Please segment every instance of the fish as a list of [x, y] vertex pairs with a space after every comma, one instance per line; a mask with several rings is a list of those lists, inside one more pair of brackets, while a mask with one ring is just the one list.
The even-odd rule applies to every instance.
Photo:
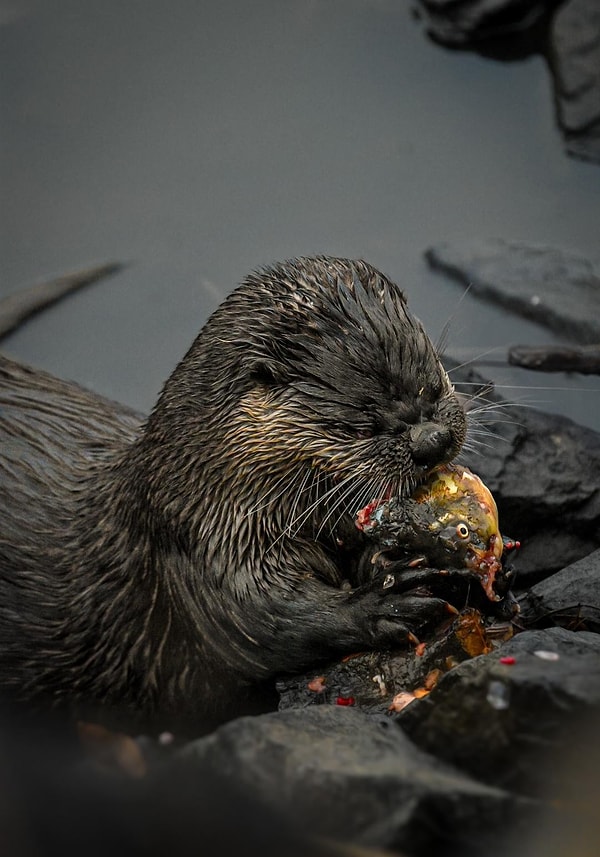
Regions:
[[393, 549], [405, 556], [408, 566], [428, 565], [434, 568], [467, 569], [478, 577], [488, 599], [499, 602], [503, 598], [495, 590], [496, 579], [503, 567], [503, 558], [506, 552], [520, 547], [520, 543], [501, 535], [497, 505], [491, 492], [481, 479], [467, 467], [448, 464], [436, 468], [409, 498], [393, 497], [373, 500], [355, 515], [355, 526], [368, 537], [376, 541], [383, 551]]

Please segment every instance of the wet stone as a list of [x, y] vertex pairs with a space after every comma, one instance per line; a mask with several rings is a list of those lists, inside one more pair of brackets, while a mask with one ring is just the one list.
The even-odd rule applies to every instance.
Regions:
[[600, 550], [598, 550], [536, 584], [520, 598], [521, 619], [528, 627], [535, 625], [542, 627], [557, 625], [575, 630], [583, 630], [600, 632]]
[[501, 239], [478, 239], [457, 244], [442, 243], [428, 248], [424, 254], [431, 267], [446, 274], [466, 287], [470, 286], [472, 293], [548, 327], [563, 336], [570, 337], [580, 344], [600, 342], [600, 269], [597, 264], [581, 255], [552, 247], [540, 246]]
[[561, 787], [561, 769], [555, 762], [577, 733], [578, 724], [600, 714], [600, 653], [594, 644], [583, 654], [579, 638], [575, 651], [567, 638], [541, 632], [530, 641], [533, 651], [524, 651], [528, 644], [526, 631], [496, 652], [464, 662], [447, 674], [429, 696], [416, 701], [395, 716], [407, 733], [420, 747], [488, 783], [533, 796]]
[[600, 7], [595, 0], [468, 0], [421, 0], [427, 32], [436, 41], [453, 48], [470, 49], [498, 59], [517, 59], [539, 52], [546, 56], [553, 78], [557, 120], [563, 134], [567, 154], [583, 159], [600, 163]]
[[552, 21], [548, 54], [554, 78], [559, 123], [563, 129], [568, 153], [584, 159], [600, 162], [600, 6], [596, 0], [568, 0], [557, 9]]
[[346, 708], [326, 706], [300, 711], [291, 711], [239, 719], [188, 746], [183, 752], [187, 761], [197, 766], [199, 775], [211, 777], [213, 771], [224, 777], [234, 777], [238, 787], [284, 814], [293, 813], [294, 819], [315, 835], [404, 851], [425, 857], [436, 848], [456, 847], [470, 855], [473, 842], [490, 846], [494, 830], [503, 829], [509, 820], [518, 829], [530, 804], [495, 787], [484, 785], [418, 749], [392, 720]]
[[490, 40], [513, 38], [517, 35], [528, 32], [542, 19], [547, 15], [548, 4], [540, 0], [420, 0], [425, 13], [428, 32], [435, 39], [447, 45], [455, 47], [465, 47]]

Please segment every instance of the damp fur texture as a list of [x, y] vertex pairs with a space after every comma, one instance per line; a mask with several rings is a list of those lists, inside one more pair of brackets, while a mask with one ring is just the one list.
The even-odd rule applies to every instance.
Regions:
[[293, 260], [253, 273], [214, 313], [166, 384], [148, 420], [73, 384], [2, 359], [0, 378], [0, 500], [4, 511], [0, 541], [0, 685], [19, 698], [81, 711], [88, 707], [118, 711], [166, 726], [183, 717], [215, 723], [243, 710], [244, 690], [282, 673], [302, 669], [323, 657], [391, 643], [413, 628], [423, 600], [411, 592], [382, 593], [375, 586], [357, 585], [356, 566], [361, 547], [351, 519], [374, 496], [407, 495], [433, 466], [456, 456], [465, 437], [465, 416], [436, 352], [420, 323], [410, 315], [401, 289], [365, 262], [321, 257]]

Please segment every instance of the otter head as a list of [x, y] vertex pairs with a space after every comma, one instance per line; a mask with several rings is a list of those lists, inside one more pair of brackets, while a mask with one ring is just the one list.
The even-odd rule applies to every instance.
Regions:
[[365, 262], [321, 257], [292, 260], [254, 273], [217, 309], [166, 386], [148, 427], [160, 426], [161, 441], [171, 465], [162, 468], [161, 480], [169, 480], [171, 471], [176, 472], [180, 490], [183, 473], [192, 479], [199, 499], [206, 485], [248, 509], [272, 504], [289, 516], [332, 516], [355, 511], [375, 496], [408, 495], [433, 467], [450, 460], [459, 452], [467, 431], [464, 412], [437, 354], [421, 323], [409, 313], [404, 295], [390, 280]]

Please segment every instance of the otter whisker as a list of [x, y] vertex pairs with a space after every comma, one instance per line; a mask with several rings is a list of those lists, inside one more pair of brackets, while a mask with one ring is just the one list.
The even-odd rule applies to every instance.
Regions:
[[468, 410], [469, 417], [482, 413], [493, 412], [497, 412], [501, 413], [505, 412], [509, 412], [509, 413], [517, 407], [536, 407], [533, 405], [528, 403], [506, 402], [498, 402], [482, 400], [483, 404], [478, 404], [474, 407], [470, 407]]
[[489, 416], [478, 414], [474, 416], [469, 414], [468, 424], [468, 428], [489, 429], [490, 426], [503, 425], [510, 425], [523, 427], [522, 421], [514, 419], [510, 419], [505, 417], [493, 417], [493, 412], [487, 412], [492, 416]]
[[[341, 492], [348, 484], [352, 488], [352, 483], [355, 477], [352, 473], [339, 482], [334, 483], [323, 495], [317, 496], [316, 500], [312, 503], [304, 513], [296, 518], [291, 525], [298, 524], [293, 534], [295, 535], [319, 505], [327, 505], [331, 499]], [[337, 502], [333, 507], [335, 510]]]
[[442, 327], [440, 334], [435, 344], [436, 351], [441, 355], [445, 351], [449, 337], [449, 333], [463, 302], [464, 302], [472, 287], [472, 283], [469, 283], [464, 290], [457, 302], [455, 307]]
[[319, 527], [316, 536], [318, 538], [328, 522], [335, 513], [341, 506], [341, 510], [334, 522], [330, 525], [329, 532], [331, 536], [344, 515], [349, 515], [354, 518], [355, 512], [351, 511], [354, 506], [356, 501], [352, 502], [352, 498], [356, 497], [361, 487], [356, 480], [352, 480], [347, 490], [337, 500], [335, 504], [324, 518]]
[[[306, 469], [300, 485], [297, 490], [296, 495], [292, 503], [289, 514], [292, 521], [295, 519], [297, 509], [301, 499], [302, 494], [306, 491], [308, 482], [314, 483], [315, 473], [314, 475], [314, 470]], [[286, 530], [291, 531], [291, 524], [290, 526]]]
[[476, 452], [476, 450], [485, 449], [494, 450], [496, 447], [496, 442], [499, 441], [506, 444], [510, 444], [510, 439], [503, 437], [494, 435], [488, 440], [483, 440], [479, 438], [468, 437], [463, 445], [461, 452], [470, 451]]
[[356, 490], [352, 493], [348, 493], [348, 499], [342, 511], [330, 528], [330, 535], [332, 535], [336, 527], [345, 513], [354, 519], [358, 512], [371, 502], [381, 499], [388, 493], [394, 494], [395, 481], [390, 493], [390, 484], [388, 476], [382, 475], [377, 481], [373, 478], [362, 477], [356, 484]]
[[465, 442], [461, 451], [461, 455], [465, 453], [471, 453], [477, 455], [483, 454], [483, 450], [494, 450], [494, 445], [478, 440], [470, 439]]
[[475, 364], [491, 354], [496, 353], [501, 350], [504, 350], [506, 346], [501, 345], [495, 346], [474, 355], [467, 360], [465, 360], [457, 365], [452, 367], [447, 370], [449, 375], [467, 366]]
[[480, 441], [483, 439], [487, 439], [494, 442], [499, 441], [506, 443], [511, 443], [510, 439], [504, 435], [497, 432], [485, 425], [479, 425], [476, 424], [468, 426], [465, 441], [463, 447], [464, 449], [465, 444], [471, 441]]
[[298, 531], [293, 532], [293, 524], [296, 519], [295, 513], [301, 499], [302, 494], [312, 490], [315, 482], [315, 469], [309, 468], [304, 471], [305, 472], [292, 504], [289, 514], [290, 521], [282, 530], [277, 539], [272, 543], [271, 547], [280, 542], [280, 555], [283, 550], [284, 542], [284, 536], [288, 536], [292, 538], [296, 535]]
[[476, 427], [480, 427], [487, 428], [491, 426], [502, 425], [513, 425], [522, 426], [522, 422], [518, 420], [506, 418], [494, 418], [493, 416], [489, 417], [485, 415], [478, 415], [474, 418], [469, 418], [469, 425]]
[[[275, 540], [269, 544], [266, 552], [270, 551], [278, 542], [282, 542], [285, 536], [294, 538], [304, 525], [314, 510], [337, 486], [329, 490], [324, 495], [318, 496], [308, 507], [294, 516], [289, 515], [290, 519]], [[317, 486], [320, 482], [321, 474], [314, 469], [307, 469], [305, 479], [308, 481], [306, 477], [311, 476], [313, 480], [309, 486], [304, 485], [303, 492], [306, 492], [314, 487], [315, 479], [317, 479]], [[297, 506], [297, 501], [294, 505], [294, 510]], [[298, 492], [298, 497], [301, 492]]]
[[600, 392], [600, 390], [591, 390], [587, 388], [568, 387], [548, 386], [515, 385], [505, 384], [498, 384], [494, 383], [494, 389], [512, 389], [529, 391], [530, 390], [544, 391], [573, 392], [581, 392], [585, 393], [596, 392]]
[[[290, 473], [286, 470], [279, 479], [273, 484], [268, 486], [267, 490], [261, 496], [256, 505], [252, 507], [247, 511], [246, 516], [248, 517], [268, 507], [274, 503], [282, 496], [286, 494], [291, 488], [300, 475], [298, 471], [294, 471], [290, 480]], [[282, 486], [280, 490], [275, 494], [272, 493], [280, 486]]]
[[494, 430], [497, 425], [521, 425], [515, 421], [503, 420], [489, 424], [487, 423], [480, 423], [474, 422], [468, 426], [467, 437], [474, 435], [492, 437], [498, 437], [500, 436], [496, 430]]

